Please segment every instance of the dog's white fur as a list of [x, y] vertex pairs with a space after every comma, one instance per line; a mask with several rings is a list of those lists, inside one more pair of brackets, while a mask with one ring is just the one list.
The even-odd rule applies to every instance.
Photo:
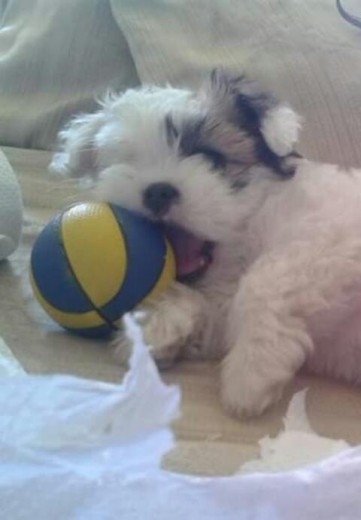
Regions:
[[[231, 98], [235, 91], [224, 81], [214, 80], [217, 85], [197, 93], [169, 88], [146, 88], [128, 91], [118, 96], [109, 96], [98, 113], [77, 118], [62, 134], [63, 148], [54, 159], [55, 169], [71, 171], [77, 175], [87, 173], [97, 178], [97, 197], [150, 216], [143, 204], [143, 192], [152, 183], [163, 181], [170, 183], [179, 190], [181, 197], [164, 218], [216, 243], [214, 263], [196, 284], [189, 286], [175, 283], [157, 300], [151, 303], [139, 320], [155, 358], [161, 363], [169, 363], [180, 354], [222, 359], [221, 392], [224, 405], [235, 414], [257, 415], [279, 399], [285, 386], [304, 364], [317, 373], [324, 373], [357, 383], [361, 382], [361, 170], [344, 171], [335, 166], [315, 163], [299, 158], [286, 159], [295, 165], [296, 173], [292, 179], [282, 180], [264, 163], [252, 160], [252, 143], [247, 135], [237, 133]], [[241, 172], [248, 184], [237, 192], [231, 188], [229, 180], [237, 177], [240, 166], [231, 165], [226, 175], [215, 173], [206, 158], [198, 154], [182, 157], [177, 148], [177, 134], [172, 145], [167, 141], [164, 120], [171, 112], [175, 128], [195, 117], [211, 118], [212, 124], [220, 120], [214, 140], [225, 154], [247, 156], [248, 165]], [[263, 108], [259, 130], [270, 149], [283, 159], [292, 151], [298, 135], [299, 118], [288, 106], [272, 104]], [[250, 87], [245, 83], [246, 96]]]

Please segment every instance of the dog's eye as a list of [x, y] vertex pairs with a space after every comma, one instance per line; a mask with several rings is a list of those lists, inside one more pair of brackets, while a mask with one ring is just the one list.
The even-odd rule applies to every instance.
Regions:
[[213, 168], [218, 169], [223, 168], [227, 165], [227, 160], [225, 156], [220, 151], [209, 148], [200, 148], [194, 152], [194, 155], [197, 154], [201, 155], [210, 162], [213, 167]]
[[169, 146], [172, 146], [179, 136], [179, 132], [176, 126], [175, 125], [171, 115], [169, 113], [165, 118], [165, 124], [167, 140]]

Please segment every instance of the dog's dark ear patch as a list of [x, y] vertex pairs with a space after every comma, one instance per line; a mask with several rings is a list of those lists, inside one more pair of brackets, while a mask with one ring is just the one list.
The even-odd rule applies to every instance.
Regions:
[[265, 96], [255, 98], [255, 97], [238, 94], [236, 97], [236, 107], [240, 114], [240, 120], [242, 127], [255, 139], [255, 153], [258, 160], [273, 170], [277, 174], [284, 179], [291, 178], [295, 172], [292, 168], [285, 167], [281, 157], [274, 152], [268, 145], [261, 131], [262, 120], [266, 113], [267, 99]]
[[245, 75], [233, 75], [221, 69], [214, 69], [211, 74], [211, 91], [214, 97], [226, 99], [232, 105], [230, 107], [233, 111], [235, 108], [237, 114], [241, 119], [242, 124], [252, 128], [260, 126], [261, 122], [267, 111], [277, 105], [277, 103], [273, 96], [260, 90], [257, 83], [251, 80]]
[[236, 94], [235, 102], [236, 110], [239, 116], [239, 121], [241, 125], [255, 140], [255, 153], [259, 161], [270, 168], [281, 177], [286, 179], [292, 177], [294, 172], [289, 168], [285, 168], [281, 159], [268, 145], [261, 131], [262, 120], [265, 116], [268, 110], [273, 107], [273, 102], [271, 98], [264, 94], [253, 95], [240, 93]]
[[251, 132], [258, 130], [261, 126], [262, 120], [271, 105], [271, 100], [266, 95], [258, 94], [259, 95], [243, 94], [242, 92], [238, 92], [235, 97], [235, 107], [240, 119], [240, 123], [248, 130]]
[[285, 161], [271, 150], [267, 145], [261, 135], [257, 140], [255, 150], [258, 160], [270, 168], [283, 179], [288, 179], [293, 177], [295, 173], [296, 169], [291, 166], [287, 165]]
[[268, 145], [262, 133], [262, 122], [268, 111], [276, 107], [278, 104], [274, 97], [261, 91], [256, 83], [250, 80], [244, 75], [233, 75], [219, 69], [214, 69], [211, 74], [211, 92], [217, 104], [226, 108], [229, 118], [243, 131], [247, 132], [254, 141], [254, 149], [257, 160], [270, 168], [282, 178], [289, 178], [294, 174], [294, 170], [284, 166], [284, 162], [281, 159]]
[[180, 135], [179, 144], [179, 150], [182, 156], [190, 156], [196, 154], [200, 146], [202, 141], [201, 137], [205, 122], [205, 118], [199, 117], [201, 118], [196, 118], [185, 121], [182, 124]]

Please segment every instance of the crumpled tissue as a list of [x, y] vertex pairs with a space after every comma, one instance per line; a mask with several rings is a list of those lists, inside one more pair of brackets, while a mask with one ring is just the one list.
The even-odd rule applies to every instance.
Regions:
[[361, 448], [350, 449], [327, 460], [298, 470], [265, 474], [259, 473], [217, 478], [194, 477], [167, 472], [160, 467], [162, 457], [175, 443], [169, 425], [179, 414], [180, 396], [178, 389], [163, 384], [142, 340], [139, 329], [129, 318], [126, 326], [135, 344], [129, 371], [122, 384], [115, 385], [67, 376], [37, 376], [21, 375], [0, 378], [0, 514], [2, 520], [116, 520], [216, 520], [303, 520], [359, 519], [361, 508]]

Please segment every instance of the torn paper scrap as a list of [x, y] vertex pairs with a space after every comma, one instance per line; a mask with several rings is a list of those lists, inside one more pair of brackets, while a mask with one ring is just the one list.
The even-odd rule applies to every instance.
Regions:
[[315, 433], [302, 432], [298, 431], [284, 431], [275, 438], [265, 437], [259, 441], [261, 451], [259, 459], [247, 462], [242, 465], [241, 472], [270, 472], [283, 471], [301, 467], [313, 463], [320, 461], [339, 453], [350, 447], [348, 443], [342, 440], [335, 440], [320, 436]]
[[315, 463], [344, 451], [351, 446], [346, 441], [338, 439], [331, 439], [317, 434], [312, 428], [308, 419], [306, 409], [306, 404], [307, 388], [296, 393], [292, 398], [283, 421], [284, 428], [275, 438], [267, 437], [262, 438], [259, 442], [260, 448], [260, 455], [258, 459], [249, 461], [243, 464], [240, 469], [239, 473], [258, 472], [267, 472], [284, 471], [297, 468]]

